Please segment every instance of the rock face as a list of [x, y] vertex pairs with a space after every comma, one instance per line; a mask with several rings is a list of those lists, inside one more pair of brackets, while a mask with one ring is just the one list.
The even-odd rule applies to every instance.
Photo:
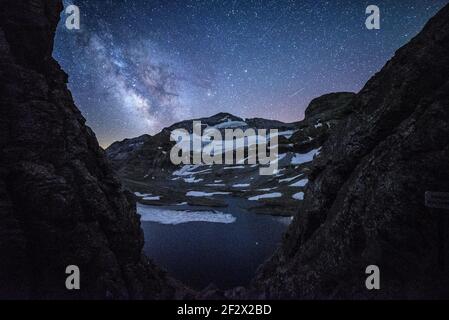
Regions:
[[115, 142], [107, 148], [107, 156], [111, 161], [114, 167], [115, 168], [119, 169], [125, 165], [130, 159], [134, 154], [135, 152], [139, 151], [146, 142], [151, 140], [153, 138], [149, 135], [145, 134], [136, 138], [128, 139], [119, 142]]
[[[290, 227], [279, 251], [261, 267], [250, 291], [258, 298], [449, 298], [449, 237], [439, 237], [439, 227], [443, 232], [448, 233], [447, 212], [432, 212], [424, 206], [424, 191], [449, 191], [449, 6], [445, 6], [427, 25], [422, 32], [397, 52], [381, 71], [372, 78], [350, 104], [353, 113], [338, 126], [335, 132], [325, 144], [320, 155], [316, 158], [305, 195], [303, 210]], [[365, 286], [365, 270], [368, 265], [377, 265], [380, 269], [381, 290], [368, 291]], [[444, 267], [439, 264], [439, 254], [445, 258], [446, 263]]]
[[303, 121], [297, 123], [298, 129], [290, 139], [294, 145], [296, 150], [300, 152], [306, 152], [314, 148], [319, 148], [327, 141], [331, 134], [333, 128], [335, 128], [341, 120], [345, 119], [351, 112], [350, 104], [356, 94], [348, 92], [339, 92], [324, 95], [313, 100], [311, 102], [305, 111], [305, 117]]
[[[55, 30], [62, 7], [61, 1], [30, 0], [26, 1], [1, 0], [0, 6], [0, 146], [0, 298], [117, 298], [155, 298], [174, 297], [175, 291], [169, 279], [142, 255], [143, 236], [133, 200], [123, 192], [119, 181], [115, 178], [93, 133], [85, 124], [85, 120], [76, 107], [66, 86], [67, 76], [51, 56]], [[77, 265], [81, 273], [81, 290], [68, 291], [65, 286], [67, 265]]]

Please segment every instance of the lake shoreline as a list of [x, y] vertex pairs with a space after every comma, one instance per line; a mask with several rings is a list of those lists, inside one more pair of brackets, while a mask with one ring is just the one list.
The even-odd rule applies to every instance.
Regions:
[[270, 257], [278, 247], [291, 218], [257, 214], [247, 210], [241, 200], [231, 197], [225, 197], [228, 206], [224, 208], [219, 208], [191, 206], [185, 204], [172, 206], [151, 206], [140, 204], [136, 205], [138, 212], [141, 216], [141, 222], [145, 237], [144, 251], [147, 256], [173, 276], [194, 289], [201, 290], [213, 283], [221, 289], [228, 289], [238, 286], [245, 286], [250, 282], [260, 264]]

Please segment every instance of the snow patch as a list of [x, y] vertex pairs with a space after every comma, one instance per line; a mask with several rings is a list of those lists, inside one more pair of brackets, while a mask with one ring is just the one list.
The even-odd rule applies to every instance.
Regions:
[[228, 121], [224, 122], [221, 123], [214, 126], [216, 129], [229, 128], [234, 128], [243, 127], [247, 126], [247, 123], [243, 121], [231, 121], [229, 118]]
[[304, 198], [304, 193], [302, 192], [298, 192], [300, 193], [296, 193], [292, 195], [292, 198], [298, 200], [303, 200]]
[[305, 163], [312, 161], [317, 153], [319, 152], [320, 148], [316, 149], [314, 149], [307, 153], [303, 154], [297, 153], [292, 157], [291, 162], [292, 165], [297, 165]]
[[243, 169], [246, 167], [244, 166], [233, 166], [231, 167], [224, 167], [224, 170], [237, 169]]
[[231, 187], [238, 188], [248, 187], [251, 185], [248, 183], [244, 183], [246, 184], [235, 184]]
[[190, 177], [188, 178], [184, 178], [184, 181], [187, 183], [197, 183], [203, 181], [203, 179], [195, 179], [195, 177]]
[[283, 136], [288, 139], [292, 138], [290, 137], [298, 130], [289, 130], [287, 131], [279, 132], [278, 134], [279, 136]]
[[282, 153], [284, 154], [279, 154], [275, 160], [269, 163], [274, 163], [279, 162], [284, 159], [287, 155], [286, 153]]
[[292, 187], [303, 187], [308, 183], [308, 179], [302, 179], [290, 185]]
[[226, 214], [221, 212], [215, 211], [181, 211], [165, 209], [155, 208], [147, 206], [141, 205], [137, 205], [137, 211], [141, 216], [141, 221], [158, 222], [156, 223], [174, 225], [185, 223], [194, 222], [223, 223], [228, 224], [236, 222], [236, 218], [231, 214]]
[[300, 174], [298, 175], [293, 177], [281, 179], [280, 178], [279, 183], [286, 182], [290, 182], [297, 178], [302, 176], [304, 174]]
[[259, 195], [248, 198], [248, 200], [252, 201], [256, 201], [261, 199], [276, 198], [283, 196], [282, 195], [282, 193], [276, 192], [272, 193], [271, 193]]
[[212, 169], [208, 169], [197, 171], [193, 171], [195, 170], [201, 166], [202, 165], [185, 165], [180, 168], [180, 169], [173, 172], [172, 175], [177, 176], [187, 176], [200, 173], [208, 172]]
[[194, 191], [190, 191], [186, 193], [186, 196], [197, 197], [207, 197], [217, 195], [226, 195], [231, 193], [229, 192], [210, 192]]
[[151, 196], [151, 195], [150, 193], [146, 193], [134, 192], [134, 194], [138, 197], [144, 197]]
[[152, 201], [160, 200], [160, 196], [148, 196], [146, 197], [145, 197], [141, 200]]

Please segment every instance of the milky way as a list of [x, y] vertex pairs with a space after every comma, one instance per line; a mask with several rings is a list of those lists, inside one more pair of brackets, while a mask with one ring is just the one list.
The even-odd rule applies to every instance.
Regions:
[[[152, 134], [177, 121], [227, 112], [243, 117], [265, 117], [289, 122], [301, 119], [305, 108], [311, 99], [326, 93], [338, 91], [358, 91], [371, 76], [380, 69], [399, 47], [406, 43], [421, 30], [427, 20], [446, 4], [448, 0], [418, 1], [254, 1], [250, 0], [232, 1], [138, 1], [124, 1], [87, 0], [83, 1], [65, 1], [65, 5], [76, 4], [81, 12], [81, 30], [67, 30], [64, 25], [65, 13], [61, 15], [62, 21], [58, 26], [54, 56], [69, 75], [69, 85], [78, 106], [104, 147], [114, 141], [137, 136], [146, 133]], [[364, 23], [366, 18], [365, 9], [369, 4], [376, 4], [381, 9], [381, 30], [367, 30]]]

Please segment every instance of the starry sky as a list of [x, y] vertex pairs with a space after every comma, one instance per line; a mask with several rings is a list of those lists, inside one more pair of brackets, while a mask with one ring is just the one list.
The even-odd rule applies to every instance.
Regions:
[[[302, 119], [306, 108], [311, 99], [326, 93], [340, 91], [359, 91], [370, 77], [382, 67], [398, 48], [405, 44], [420, 31], [429, 18], [446, 4], [448, 0], [352, 0], [312, 1], [270, 0], [162, 0], [65, 0], [64, 5], [76, 4], [81, 10], [81, 30], [67, 30], [64, 22], [68, 15], [62, 13], [55, 42], [54, 56], [69, 75], [69, 87], [78, 106], [104, 148], [115, 141], [138, 136], [145, 133], [154, 134], [177, 121], [213, 115], [219, 112], [228, 112], [241, 117], [260, 117], [290, 122]], [[365, 9], [370, 3], [380, 7], [381, 30], [367, 30]]]

